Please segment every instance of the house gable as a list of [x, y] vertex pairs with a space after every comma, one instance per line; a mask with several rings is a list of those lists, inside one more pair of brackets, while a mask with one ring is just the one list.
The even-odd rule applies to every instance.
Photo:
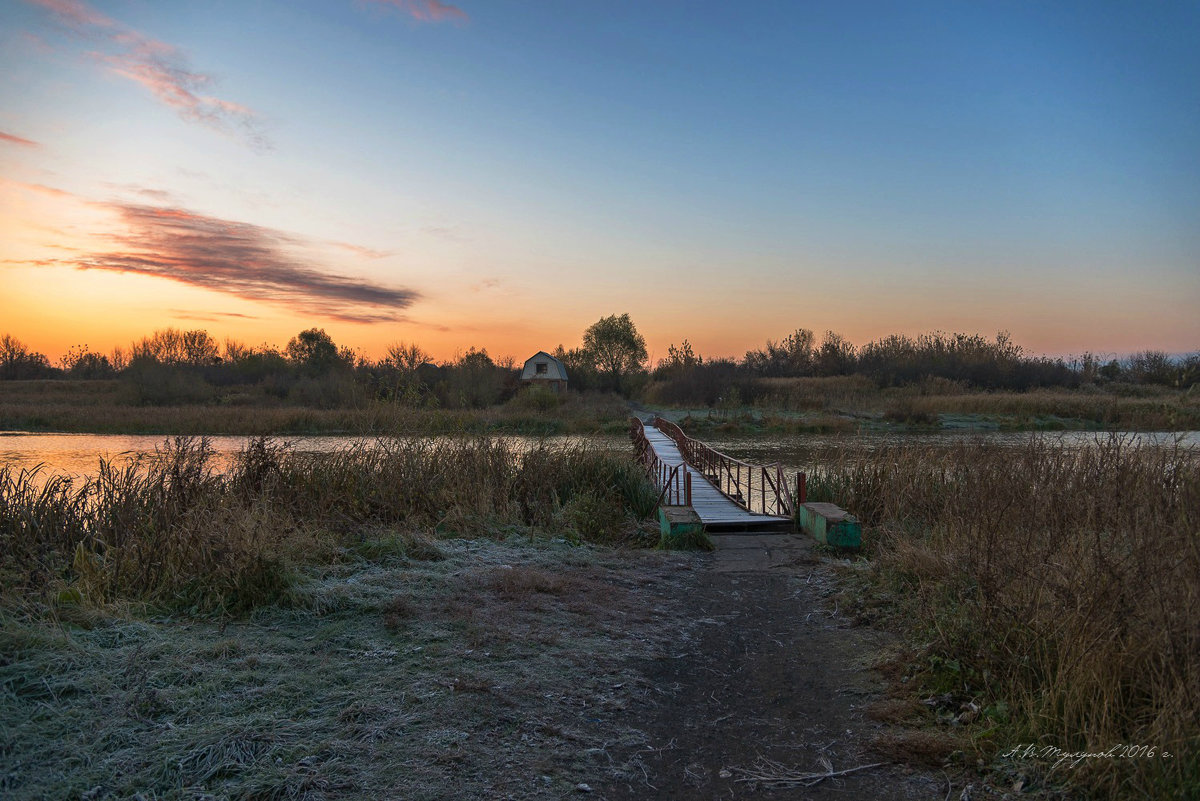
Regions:
[[542, 350], [525, 361], [521, 376], [522, 382], [559, 382], [565, 387], [567, 380], [567, 370], [560, 360]]

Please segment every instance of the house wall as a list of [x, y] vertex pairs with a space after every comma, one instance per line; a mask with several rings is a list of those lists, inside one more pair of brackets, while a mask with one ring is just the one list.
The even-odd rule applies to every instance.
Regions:
[[[538, 380], [557, 380], [565, 382], [567, 377], [561, 365], [547, 354], [540, 352], [526, 361], [523, 366], [521, 378], [523, 381]], [[546, 373], [537, 373], [536, 367], [538, 363], [546, 364]]]
[[543, 376], [539, 376], [529, 379], [522, 379], [522, 383], [530, 387], [534, 386], [545, 387], [554, 392], [561, 392], [567, 389], [567, 381], [555, 378], [546, 378]]

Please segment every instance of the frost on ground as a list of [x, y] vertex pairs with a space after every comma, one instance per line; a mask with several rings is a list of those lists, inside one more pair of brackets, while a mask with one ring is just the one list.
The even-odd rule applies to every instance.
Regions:
[[694, 623], [681, 611], [701, 557], [689, 554], [618, 550], [539, 542], [443, 541], [407, 557], [398, 554], [326, 567], [308, 577], [290, 608], [266, 608], [241, 621], [107, 618], [57, 626], [26, 619], [0, 619], [0, 796], [13, 799], [68, 798], [208, 799], [213, 798], [553, 798], [614, 784], [644, 784], [648, 735], [634, 726], [657, 690], [635, 667], [691, 638]]

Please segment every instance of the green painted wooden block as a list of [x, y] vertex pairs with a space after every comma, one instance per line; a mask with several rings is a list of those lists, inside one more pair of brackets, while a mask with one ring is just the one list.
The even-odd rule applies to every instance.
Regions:
[[838, 547], [856, 549], [861, 547], [861, 525], [857, 518], [833, 504], [816, 502], [802, 504], [797, 511], [797, 522], [802, 529], [815, 538], [818, 542]]
[[658, 512], [661, 533], [664, 538], [676, 540], [687, 535], [701, 535], [704, 530], [703, 524], [694, 509], [689, 506], [660, 506]]

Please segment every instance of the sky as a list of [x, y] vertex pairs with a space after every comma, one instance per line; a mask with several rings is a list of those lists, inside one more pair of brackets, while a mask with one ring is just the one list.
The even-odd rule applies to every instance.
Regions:
[[799, 328], [837, 331], [857, 345], [893, 333], [1006, 331], [1032, 354], [1118, 356], [1145, 349], [1190, 353], [1200, 347], [1200, 4], [1193, 2], [967, 2], [794, 2], [460, 0], [0, 0], [0, 328], [54, 359], [75, 345], [104, 352], [162, 328], [204, 328], [218, 338], [281, 345], [301, 330], [322, 327], [338, 342], [376, 358], [393, 342], [416, 342], [439, 359], [475, 347], [521, 360], [538, 350], [578, 346], [586, 326], [610, 314], [630, 313], [655, 359], [686, 338], [704, 356], [739, 355]]

